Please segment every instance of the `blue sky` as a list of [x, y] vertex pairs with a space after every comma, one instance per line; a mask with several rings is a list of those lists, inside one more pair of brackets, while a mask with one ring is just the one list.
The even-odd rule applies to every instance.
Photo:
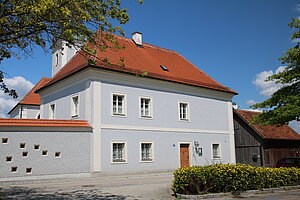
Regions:
[[[278, 59], [283, 52], [295, 44], [289, 39], [293, 31], [288, 27], [291, 17], [300, 17], [300, 0], [200, 0], [144, 0], [144, 4], [140, 5], [134, 0], [123, 0], [123, 7], [128, 8], [131, 19], [127, 24], [123, 26], [127, 37], [131, 37], [132, 32], [138, 31], [143, 33], [143, 41], [155, 45], [165, 48], [175, 50], [220, 83], [233, 89], [239, 93], [233, 100], [243, 109], [249, 108], [249, 103], [264, 101], [277, 87], [272, 83], [264, 83], [263, 78], [272, 74], [282, 65]], [[44, 53], [42, 49], [36, 48], [32, 56], [20, 60], [14, 59], [3, 61], [0, 65], [0, 70], [7, 72], [7, 79], [15, 80], [14, 77], [20, 76], [24, 78], [22, 85], [30, 85], [27, 81], [35, 84], [43, 77], [51, 77], [51, 53]]]

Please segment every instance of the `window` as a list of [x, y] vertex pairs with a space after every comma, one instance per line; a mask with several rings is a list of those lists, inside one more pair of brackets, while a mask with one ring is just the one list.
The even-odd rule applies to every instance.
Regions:
[[48, 150], [43, 150], [42, 152], [42, 156], [47, 156], [48, 154]]
[[113, 104], [112, 102], [113, 115], [125, 115], [125, 95], [113, 94]]
[[32, 168], [26, 168], [26, 174], [31, 174], [32, 172]]
[[22, 157], [28, 157], [28, 152], [26, 151], [27, 152], [22, 152]]
[[34, 146], [34, 150], [39, 150], [40, 149], [40, 145], [36, 144]]
[[182, 120], [188, 121], [189, 119], [189, 115], [188, 108], [189, 110], [188, 103], [180, 102], [179, 105], [179, 119]]
[[71, 104], [71, 117], [74, 118], [78, 117], [78, 112], [79, 98], [78, 96], [73, 96], [71, 102], [72, 106]]
[[55, 56], [56, 57], [56, 59], [55, 57], [56, 62], [55, 66], [58, 66], [59, 62], [59, 56], [57, 52]]
[[221, 157], [220, 154], [220, 144], [212, 144], [213, 158], [216, 159], [220, 158]]
[[12, 166], [14, 167], [11, 167], [11, 171], [12, 173], [16, 173], [18, 168], [16, 166]]
[[12, 156], [6, 156], [6, 162], [12, 162]]
[[123, 142], [114, 142], [116, 143], [112, 143], [112, 162], [117, 162], [115, 163], [122, 162], [126, 162], [126, 156], [125, 147], [125, 143]]
[[153, 161], [153, 143], [141, 143], [141, 161]]
[[151, 102], [152, 104], [151, 99], [152, 98], [146, 98], [142, 97], [141, 99], [140, 97], [140, 116], [143, 117], [150, 118], [152, 114], [151, 111], [151, 105], [152, 107]]
[[61, 157], [61, 152], [55, 152], [55, 156], [56, 158]]
[[50, 107], [50, 114], [49, 118], [52, 119], [56, 118], [55, 117], [55, 104], [51, 104]]
[[2, 138], [2, 142], [3, 144], [7, 144], [8, 142], [8, 138]]
[[21, 149], [25, 149], [26, 145], [25, 143], [20, 143], [20, 147]]

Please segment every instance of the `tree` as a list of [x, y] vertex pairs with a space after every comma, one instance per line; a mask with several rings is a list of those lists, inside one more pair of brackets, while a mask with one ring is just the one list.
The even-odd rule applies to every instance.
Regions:
[[284, 52], [284, 56], [278, 59], [287, 67], [281, 72], [273, 75], [267, 78], [266, 81], [275, 81], [278, 83], [285, 84], [282, 88], [272, 94], [270, 98], [261, 103], [258, 103], [251, 106], [253, 108], [264, 108], [269, 110], [263, 112], [255, 117], [254, 118], [254, 122], [257, 122], [263, 125], [272, 124], [272, 125], [279, 124], [287, 124], [291, 121], [295, 120], [300, 121], [300, 20], [296, 18], [293, 18], [289, 25], [292, 28], [296, 30], [290, 38], [295, 41], [296, 45]]
[[[121, 25], [126, 23], [129, 19], [127, 9], [121, 8], [121, 0], [1, 0], [0, 5], [0, 60], [7, 59], [13, 56], [17, 56], [21, 54], [30, 54], [34, 46], [39, 46], [46, 49], [59, 39], [66, 41], [68, 45], [75, 45], [79, 43], [90, 41], [98, 45], [100, 44], [102, 48], [108, 48], [106, 40], [114, 41], [112, 37], [108, 34], [103, 37], [100, 42], [95, 40], [94, 34], [104, 31], [107, 33], [117, 33], [124, 35]], [[14, 91], [7, 88], [3, 81], [3, 72], [0, 71], [0, 89], [12, 96], [16, 95]], [[143, 1], [138, 0], [139, 4]]]

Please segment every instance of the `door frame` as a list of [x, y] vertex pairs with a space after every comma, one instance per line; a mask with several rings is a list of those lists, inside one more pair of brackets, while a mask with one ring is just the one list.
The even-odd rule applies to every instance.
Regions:
[[180, 155], [180, 145], [183, 144], [188, 144], [189, 146], [188, 151], [189, 149], [189, 166], [191, 166], [192, 160], [192, 142], [178, 142], [178, 168], [182, 167], [181, 166], [181, 164], [180, 160], [181, 162]]

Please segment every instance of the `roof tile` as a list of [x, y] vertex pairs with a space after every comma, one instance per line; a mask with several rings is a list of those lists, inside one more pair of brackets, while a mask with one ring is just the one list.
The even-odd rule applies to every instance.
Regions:
[[[119, 36], [115, 36], [121, 46], [125, 46], [125, 49], [116, 50], [109, 48], [104, 51], [97, 50], [97, 57], [103, 59], [108, 58], [110, 63], [110, 64], [100, 61], [96, 63], [96, 68], [100, 69], [113, 70], [153, 78], [191, 85], [237, 94], [237, 93], [229, 88], [222, 85], [214, 80], [175, 51], [165, 49], [152, 45], [144, 43], [142, 47], [138, 46], [130, 39]], [[47, 83], [43, 88], [47, 87], [89, 66], [88, 63], [88, 58], [84, 56], [82, 51], [80, 51], [54, 76], [52, 80]], [[161, 65], [166, 66], [170, 71], [166, 71], [162, 70]], [[120, 58], [124, 58], [124, 66], [120, 62]]]

